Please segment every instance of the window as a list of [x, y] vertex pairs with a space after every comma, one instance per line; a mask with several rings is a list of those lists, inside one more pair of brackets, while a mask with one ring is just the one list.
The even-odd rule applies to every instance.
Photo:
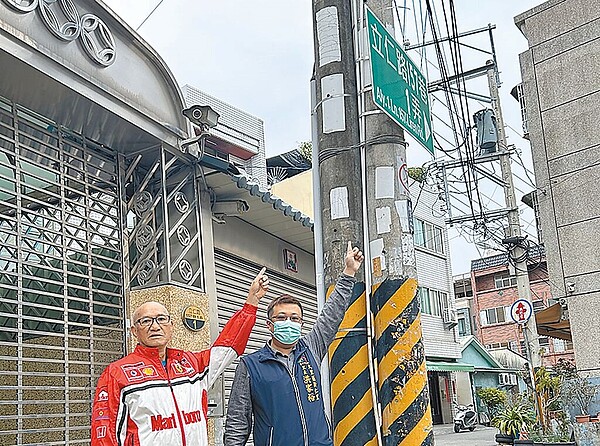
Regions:
[[443, 232], [442, 228], [436, 226], [430, 223], [414, 218], [414, 242], [416, 246], [420, 246], [442, 254], [444, 253]]
[[448, 294], [440, 291], [431, 290], [432, 298], [433, 302], [432, 306], [437, 310], [432, 313], [439, 316], [442, 316], [444, 309], [448, 308]]
[[507, 315], [508, 310], [509, 312], [509, 307], [497, 307], [495, 308], [491, 308], [480, 311], [481, 326], [503, 323], [508, 320]]
[[424, 222], [415, 218], [414, 221], [414, 237], [413, 235], [415, 245], [420, 246], [425, 246], [425, 233]]
[[434, 290], [430, 290], [431, 312], [431, 314], [438, 316], [441, 316], [441, 304], [440, 300], [438, 296], [438, 292]]
[[419, 291], [421, 304], [421, 312], [425, 314], [429, 314], [437, 316], [442, 316], [443, 311], [448, 307], [448, 294], [444, 292], [439, 291], [423, 287], [419, 287]]
[[458, 319], [458, 330], [459, 336], [466, 336], [470, 333], [467, 332], [466, 318], [462, 317]]
[[457, 299], [460, 298], [472, 297], [473, 296], [473, 292], [469, 290], [470, 291], [461, 291], [455, 290], [455, 296]]
[[443, 253], [444, 253], [443, 240], [443, 235], [442, 230], [438, 227], [433, 227], [434, 233], [434, 248], [433, 248], [436, 252]]
[[421, 312], [425, 314], [431, 314], [431, 308], [429, 294], [429, 289], [421, 287], [419, 287], [419, 292], [421, 304]]
[[495, 287], [496, 289], [501, 288], [503, 288], [517, 285], [517, 280], [515, 276], [510, 276], [509, 273], [505, 272], [504, 273], [498, 274], [494, 276]]
[[435, 250], [435, 236], [434, 229], [433, 225], [429, 224], [430, 223], [425, 223], [425, 236], [426, 234], [425, 246], [430, 249]]

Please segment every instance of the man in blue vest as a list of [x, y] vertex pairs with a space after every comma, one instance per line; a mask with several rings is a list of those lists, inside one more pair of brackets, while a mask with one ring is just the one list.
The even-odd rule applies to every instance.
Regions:
[[351, 299], [355, 275], [364, 260], [362, 252], [348, 242], [344, 270], [312, 329], [305, 336], [301, 336], [303, 317], [302, 306], [297, 299], [289, 295], [283, 295], [274, 299], [267, 308], [267, 325], [272, 337], [262, 349], [242, 358], [236, 370], [228, 406], [224, 440], [226, 446], [245, 446], [253, 427], [254, 446], [333, 446], [332, 437], [324, 409], [321, 387], [320, 364], [336, 334]]

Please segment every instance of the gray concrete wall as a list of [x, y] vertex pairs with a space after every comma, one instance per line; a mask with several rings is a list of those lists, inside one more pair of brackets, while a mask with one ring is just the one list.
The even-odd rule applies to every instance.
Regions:
[[537, 186], [542, 190], [538, 194], [553, 298], [567, 297], [578, 368], [591, 370], [593, 374], [600, 376], [600, 347], [596, 341], [600, 335], [600, 257], [597, 249], [600, 238], [600, 192], [597, 186], [600, 182], [600, 134], [598, 123], [598, 111], [600, 104], [600, 0], [550, 0], [516, 17], [515, 22], [528, 41], [530, 49], [520, 56], [521, 68]]

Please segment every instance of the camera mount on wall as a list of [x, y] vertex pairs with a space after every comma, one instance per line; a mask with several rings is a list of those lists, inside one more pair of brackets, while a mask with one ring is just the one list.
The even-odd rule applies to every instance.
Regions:
[[182, 110], [183, 115], [193, 124], [201, 130], [196, 136], [183, 140], [179, 142], [179, 147], [182, 152], [188, 151], [192, 154], [192, 150], [187, 148], [198, 143], [200, 147], [199, 153], [203, 153], [203, 147], [205, 138], [209, 133], [210, 129], [217, 126], [220, 115], [208, 105], [194, 105], [186, 109]]

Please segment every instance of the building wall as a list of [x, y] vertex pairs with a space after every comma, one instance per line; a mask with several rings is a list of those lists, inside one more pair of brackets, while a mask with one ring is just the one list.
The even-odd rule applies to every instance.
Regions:
[[[476, 336], [482, 345], [492, 349], [509, 348], [514, 349], [523, 356], [527, 356], [521, 345], [524, 339], [519, 325], [513, 322], [508, 311], [505, 312], [505, 322], [484, 325], [481, 319], [481, 312], [492, 308], [505, 307], [509, 308], [519, 297], [516, 285], [496, 288], [495, 283], [495, 276], [502, 274], [509, 274], [508, 265], [500, 265], [472, 272], [472, 285], [474, 294], [473, 309], [478, 328]], [[550, 291], [550, 286], [547, 277], [545, 262], [541, 262], [529, 275], [531, 294], [534, 305], [539, 305], [539, 309], [545, 308], [554, 303]], [[555, 342], [549, 338], [541, 338], [542, 346], [547, 350], [542, 359], [545, 365], [552, 365], [561, 357], [573, 358], [572, 350], [561, 352], [555, 352]]]
[[312, 171], [307, 171], [296, 175], [284, 181], [276, 183], [271, 186], [271, 192], [278, 197], [285, 197], [285, 201], [305, 214], [305, 215], [314, 216], [312, 178]]
[[[454, 294], [449, 248], [448, 236], [443, 215], [440, 208], [441, 203], [438, 199], [438, 193], [435, 189], [417, 182], [413, 182], [410, 187], [411, 196], [413, 204], [413, 214], [415, 218], [432, 224], [442, 229], [444, 250], [443, 254], [435, 252], [429, 249], [415, 245], [415, 255], [417, 267], [417, 275], [419, 286], [429, 288], [447, 293], [448, 297], [448, 304], [451, 309], [455, 309]], [[453, 358], [461, 358], [460, 345], [457, 341], [458, 337], [456, 328], [445, 325], [441, 316], [422, 314], [423, 339], [426, 355], [430, 357]]]
[[417, 253], [417, 275], [420, 282], [434, 283], [443, 290], [446, 290], [451, 297], [451, 302], [454, 302], [454, 296], [451, 263], [450, 260], [448, 234], [445, 221], [444, 214], [441, 209], [441, 203], [436, 189], [424, 184], [413, 182], [410, 186], [410, 190], [413, 207], [413, 214], [415, 218], [418, 218], [433, 224], [442, 229], [444, 248], [444, 255], [435, 254], [425, 248], [414, 246]]
[[596, 360], [600, 354], [600, 347], [596, 341], [600, 335], [600, 326], [595, 318], [590, 318], [590, 309], [600, 308], [600, 260], [595, 241], [600, 237], [600, 192], [596, 186], [600, 179], [600, 134], [597, 130], [597, 110], [600, 105], [600, 78], [597, 73], [600, 68], [600, 10], [598, 2], [550, 0], [516, 17], [515, 22], [528, 41], [529, 49], [520, 56], [521, 68], [536, 179], [542, 193], [538, 194], [545, 244], [555, 248], [548, 251], [548, 262], [553, 296], [567, 299], [574, 345], [578, 366], [600, 376]]
[[462, 405], [466, 405], [473, 404], [473, 393], [471, 385], [471, 377], [469, 372], [455, 372], [455, 378], [457, 398], [457, 404]]

